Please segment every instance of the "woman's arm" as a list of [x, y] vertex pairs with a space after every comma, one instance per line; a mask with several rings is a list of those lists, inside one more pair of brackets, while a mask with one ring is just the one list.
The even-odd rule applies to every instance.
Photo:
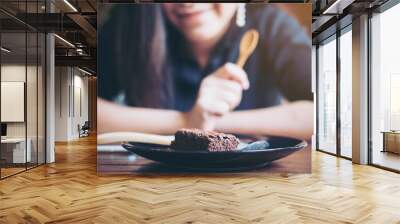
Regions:
[[309, 101], [297, 101], [268, 108], [240, 111], [236, 111], [226, 115], [217, 121], [216, 130], [222, 132], [242, 134], [265, 135], [290, 137], [307, 140], [310, 139], [313, 133], [313, 102]]
[[228, 113], [239, 104], [243, 89], [247, 89], [249, 84], [245, 72], [240, 68], [232, 64], [227, 63], [202, 81], [195, 104], [189, 112], [181, 112], [173, 110], [143, 108], [124, 106], [120, 105], [98, 98], [98, 129], [100, 133], [120, 131], [131, 131], [158, 134], [172, 134], [177, 130], [181, 128], [197, 128], [207, 130], [214, 130], [216, 121], [222, 116]]
[[278, 10], [274, 10], [269, 16], [259, 20], [264, 21], [263, 26], [259, 28], [263, 37], [260, 44], [259, 48], [262, 52], [261, 57], [266, 62], [260, 68], [259, 74], [269, 75], [273, 75], [283, 96], [289, 101], [287, 103], [274, 107], [241, 111], [235, 111], [225, 116], [218, 121], [216, 125], [216, 131], [246, 134], [284, 136], [307, 140], [310, 139], [313, 133], [313, 95], [311, 91], [311, 39], [304, 29], [292, 18], [286, 15]]
[[150, 133], [159, 134], [173, 134], [176, 130], [185, 126], [184, 114], [173, 110], [152, 109], [146, 108], [138, 108], [119, 105], [99, 98], [98, 101], [98, 122], [98, 129], [99, 133], [119, 131], [129, 131]]

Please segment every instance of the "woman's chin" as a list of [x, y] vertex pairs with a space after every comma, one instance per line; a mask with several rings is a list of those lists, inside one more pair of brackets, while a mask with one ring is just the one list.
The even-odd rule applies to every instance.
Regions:
[[187, 32], [186, 35], [185, 35], [188, 40], [193, 43], [197, 43], [201, 44], [202, 42], [214, 39], [218, 34], [217, 34], [211, 29], [209, 29], [209, 25], [208, 27], [199, 27], [196, 29], [191, 30], [191, 32]]

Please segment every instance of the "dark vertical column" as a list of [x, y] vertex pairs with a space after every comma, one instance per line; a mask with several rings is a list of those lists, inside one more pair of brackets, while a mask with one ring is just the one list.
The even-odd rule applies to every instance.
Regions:
[[76, 115], [75, 114], [75, 74], [74, 67], [71, 67], [71, 73], [72, 71], [71, 76], [72, 81], [71, 94], [72, 109], [72, 113], [73, 117], [72, 115], [73, 118], [72, 119], [74, 120]]
[[[44, 72], [44, 78], [42, 74], [42, 79], [44, 79], [44, 111], [43, 111], [45, 115], [44, 116], [44, 137], [43, 135], [44, 141], [44, 163], [47, 163], [48, 140], [47, 135], [47, 123], [48, 125], [47, 118], [47, 62], [48, 58], [47, 55], [48, 35], [49, 35], [46, 31], [44, 34], [44, 56], [43, 54], [44, 62], [44, 66], [42, 69], [42, 73]], [[45, 3], [45, 13], [48, 13], [49, 4], [47, 0]]]
[[68, 77], [67, 82], [68, 80], [68, 118], [72, 117], [71, 116], [71, 87], [72, 83], [71, 78], [71, 72], [72, 72], [70, 68], [71, 67], [67, 67]]
[[316, 105], [316, 148], [318, 151], [319, 147], [319, 90], [320, 92], [319, 87], [319, 44], [317, 44], [316, 47], [316, 69], [315, 67], [316, 71], [316, 87], [315, 85], [316, 93], [315, 95], [316, 97], [315, 101]]
[[[36, 65], [36, 166], [38, 166], [39, 162], [39, 31], [37, 31], [36, 34], [36, 60], [37, 58]], [[38, 15], [39, 11], [39, 0], [37, 0], [36, 3], [36, 12]], [[37, 18], [37, 23], [39, 22]]]
[[[372, 43], [371, 39], [372, 35], [371, 23], [372, 15], [372, 11], [368, 11], [367, 28], [367, 44], [368, 48], [367, 59], [367, 63], [368, 67], [367, 72], [367, 81], [368, 85], [367, 90], [367, 118], [368, 122], [367, 127], [368, 131], [367, 135], [368, 135], [367, 139], [368, 143], [367, 164], [371, 164], [373, 163], [373, 159], [372, 132], [372, 82], [371, 84], [372, 78], [372, 62], [371, 58], [372, 52]], [[384, 144], [384, 148], [386, 148], [385, 146]]]
[[336, 37], [336, 154], [341, 157], [341, 110], [340, 106], [341, 100], [341, 91], [340, 87], [341, 81], [341, 62], [340, 53], [341, 55], [340, 48], [340, 40], [341, 32], [337, 26]]
[[[28, 121], [27, 120], [27, 93], [28, 69], [28, 26], [26, 22], [25, 24], [25, 76], [24, 95], [24, 113], [25, 133], [25, 169], [26, 171], [28, 167], [27, 163], [28, 159], [28, 155], [27, 151], [28, 145], [27, 136], [28, 132], [27, 125]], [[27, 6], [28, 2], [29, 1], [25, 0], [25, 21], [27, 21]]]
[[[1, 85], [2, 75], [1, 71], [2, 65], [2, 53], [0, 49], [0, 126], [2, 124], [1, 119], [1, 109], [2, 111], [1, 104]], [[3, 164], [2, 159], [2, 144], [0, 144], [0, 179], [2, 179], [2, 168]], [[2, 47], [2, 24], [0, 21], [0, 48]]]

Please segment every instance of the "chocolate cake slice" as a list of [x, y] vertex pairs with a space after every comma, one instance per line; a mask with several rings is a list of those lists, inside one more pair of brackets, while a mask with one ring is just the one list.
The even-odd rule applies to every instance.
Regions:
[[204, 131], [197, 129], [179, 129], [175, 134], [175, 140], [171, 143], [171, 147], [176, 150], [188, 150], [199, 151], [203, 150], [214, 151], [232, 151], [236, 150], [239, 143], [239, 139], [234, 136], [229, 134], [219, 133], [211, 131]]

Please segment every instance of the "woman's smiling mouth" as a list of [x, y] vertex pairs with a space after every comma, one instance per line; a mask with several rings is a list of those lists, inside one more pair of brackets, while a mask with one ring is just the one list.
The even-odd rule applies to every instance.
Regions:
[[182, 24], [189, 25], [197, 25], [200, 23], [205, 22], [208, 18], [209, 20], [209, 13], [213, 11], [212, 10], [207, 8], [207, 9], [187, 10], [180, 10], [175, 13], [176, 17], [181, 21], [178, 21]]

